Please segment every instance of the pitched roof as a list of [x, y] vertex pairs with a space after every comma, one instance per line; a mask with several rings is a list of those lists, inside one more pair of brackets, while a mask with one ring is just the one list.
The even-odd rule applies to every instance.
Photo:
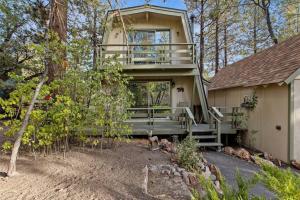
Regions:
[[213, 90], [236, 87], [245, 87], [252, 86], [269, 84], [274, 83], [279, 83], [283, 82], [298, 69], [300, 68], [300, 35], [297, 35], [267, 49], [232, 64], [220, 70], [210, 81], [209, 90]]

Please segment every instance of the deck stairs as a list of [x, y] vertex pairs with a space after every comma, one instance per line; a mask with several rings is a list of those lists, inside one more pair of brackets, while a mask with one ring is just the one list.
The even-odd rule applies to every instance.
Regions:
[[130, 124], [133, 131], [132, 135], [135, 136], [143, 135], [146, 136], [150, 134], [158, 136], [163, 136], [179, 135], [186, 136], [190, 135], [194, 139], [198, 141], [198, 147], [215, 147], [219, 148], [222, 146], [220, 138], [218, 138], [222, 136], [218, 132], [215, 124], [205, 124], [207, 123], [196, 124], [192, 113], [188, 107], [184, 108], [173, 108], [176, 110], [180, 110], [182, 118], [176, 117], [170, 112], [158, 113], [156, 114], [152, 109], [150, 117], [146, 117], [140, 114], [131, 116], [131, 119], [127, 120], [126, 123]]

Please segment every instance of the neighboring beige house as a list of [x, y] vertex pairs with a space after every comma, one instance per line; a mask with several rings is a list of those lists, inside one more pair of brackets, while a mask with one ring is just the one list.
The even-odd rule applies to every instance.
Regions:
[[[240, 107], [244, 101], [251, 102], [251, 97], [257, 96], [257, 105], [253, 110], [244, 108], [247, 118], [247, 132], [243, 138], [244, 143], [259, 150], [270, 153], [277, 158], [287, 162], [291, 160], [300, 160], [300, 34], [272, 47], [246, 58], [220, 70], [212, 79], [208, 89], [208, 101], [210, 106], [223, 107]], [[242, 105], [250, 105], [246, 103]]]

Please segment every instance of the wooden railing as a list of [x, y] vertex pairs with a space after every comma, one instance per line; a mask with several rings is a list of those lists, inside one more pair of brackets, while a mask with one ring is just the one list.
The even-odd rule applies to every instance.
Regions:
[[100, 60], [111, 56], [118, 55], [118, 59], [121, 63], [126, 64], [196, 64], [196, 53], [195, 44], [191, 43], [171, 43], [169, 44], [127, 44], [129, 45], [123, 44], [103, 44], [99, 45], [99, 54]]
[[[193, 115], [189, 107], [150, 107], [146, 108], [129, 108], [127, 111], [131, 113], [132, 119], [131, 119], [126, 122], [139, 122], [139, 118], [140, 119], [144, 120], [148, 125], [151, 130], [155, 129], [156, 122], [163, 123], [162, 119], [167, 119], [180, 122], [181, 124], [181, 129], [186, 129], [187, 132], [191, 135], [192, 135], [192, 125], [194, 124], [197, 126]], [[167, 124], [170, 121], [166, 121]]]
[[221, 144], [221, 128], [222, 118], [224, 117], [222, 113], [215, 107], [210, 107], [212, 108], [208, 111], [210, 119], [210, 125], [215, 127], [211, 127], [211, 128], [215, 128], [216, 129], [217, 139], [217, 143]]
[[215, 107], [216, 109], [224, 115], [222, 122], [231, 124], [231, 128], [235, 129], [240, 128], [245, 128], [247, 120], [245, 114], [242, 109], [244, 108], [238, 107]]

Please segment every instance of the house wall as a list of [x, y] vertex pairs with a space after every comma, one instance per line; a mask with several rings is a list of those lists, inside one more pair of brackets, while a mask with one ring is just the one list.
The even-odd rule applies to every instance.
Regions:
[[[175, 83], [175, 87], [171, 87], [171, 106], [174, 107], [178, 107], [178, 103], [180, 102], [184, 102], [188, 104], [189, 105], [191, 105], [192, 102], [193, 90], [194, 77], [190, 76], [173, 77], [169, 77], [165, 76], [167, 77], [139, 77], [135, 79], [138, 80], [171, 80]], [[199, 105], [200, 103], [199, 98], [200, 97], [195, 95], [194, 105]], [[177, 88], [183, 88], [184, 90], [184, 92], [179, 92], [178, 93]]]
[[291, 94], [292, 92], [291, 99], [291, 136], [290, 140], [291, 144], [291, 150], [290, 148], [291, 154], [291, 160], [296, 160], [300, 161], [300, 76], [299, 76], [292, 82], [291, 89]]
[[[185, 33], [182, 22], [181, 18], [177, 16], [170, 16], [158, 14], [149, 13], [147, 20], [146, 13], [136, 14], [132, 15], [124, 16], [124, 20], [127, 26], [127, 31], [134, 30], [166, 30], [166, 29], [170, 30], [171, 39], [171, 43], [187, 43], [188, 37]], [[106, 44], [126, 44], [122, 26], [118, 25], [113, 25], [107, 30], [106, 34], [108, 34]], [[183, 53], [173, 53], [171, 57], [185, 57], [190, 55]], [[172, 46], [172, 50], [183, 49], [189, 48], [185, 45], [183, 46]], [[108, 47], [108, 50], [125, 50], [125, 47]], [[172, 64], [184, 64], [191, 63], [188, 61], [172, 61]]]
[[[252, 111], [244, 111], [248, 119], [247, 125], [248, 127], [248, 132], [244, 135], [243, 140], [244, 144], [262, 151], [270, 153], [275, 157], [288, 162], [288, 106], [288, 86], [279, 86], [274, 84], [263, 87], [249, 87], [245, 88], [241, 87], [226, 89], [211, 91], [209, 91], [208, 100], [210, 106], [225, 107], [239, 107], [243, 101], [244, 97], [253, 95], [254, 91], [255, 91], [258, 98], [258, 102], [255, 109]], [[280, 131], [275, 127], [280, 126]]]
[[[166, 29], [170, 29], [171, 33], [171, 42], [174, 43], [183, 43], [187, 42], [187, 37], [184, 32], [183, 26], [181, 20], [181, 18], [175, 16], [173, 17], [155, 14], [149, 14], [149, 17], [147, 21], [145, 13], [141, 13], [141, 14], [132, 15], [124, 17], [127, 25], [128, 27], [128, 31], [133, 30], [149, 30], [147, 29], [153, 30], [160, 29], [164, 30]], [[122, 27], [118, 25], [118, 26], [114, 25], [109, 32], [107, 44], [125, 44], [124, 38], [123, 31]]]

